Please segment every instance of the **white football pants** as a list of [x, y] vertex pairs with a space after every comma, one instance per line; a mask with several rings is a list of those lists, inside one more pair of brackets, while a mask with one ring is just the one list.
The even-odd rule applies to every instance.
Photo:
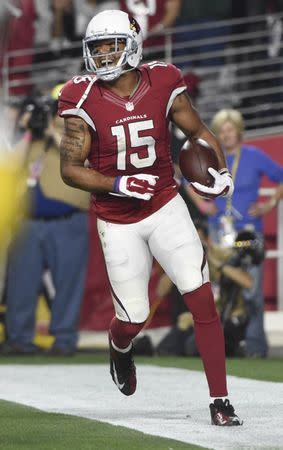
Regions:
[[138, 323], [144, 322], [147, 318], [149, 313], [148, 286], [152, 265], [153, 255], [182, 294], [195, 290], [209, 280], [208, 268], [205, 258], [203, 248], [196, 230], [193, 224], [187, 206], [179, 194], [164, 206], [150, 216], [138, 222], [130, 224], [116, 224], [97, 219], [98, 230], [104, 254], [107, 270], [112, 290], [112, 296], [117, 318], [123, 321]]

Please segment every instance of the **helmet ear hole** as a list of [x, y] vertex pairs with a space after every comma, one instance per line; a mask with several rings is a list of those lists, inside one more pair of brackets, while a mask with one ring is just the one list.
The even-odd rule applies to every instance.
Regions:
[[138, 45], [136, 41], [132, 41], [131, 49], [133, 53], [137, 53], [138, 49]]

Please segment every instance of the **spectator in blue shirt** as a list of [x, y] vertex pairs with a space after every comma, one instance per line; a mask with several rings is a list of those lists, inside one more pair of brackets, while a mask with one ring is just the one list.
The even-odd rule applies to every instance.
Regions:
[[[283, 184], [283, 168], [262, 151], [254, 146], [245, 145], [241, 143], [244, 126], [243, 116], [237, 110], [220, 110], [212, 119], [212, 128], [222, 144], [226, 154], [227, 166], [234, 179], [235, 191], [232, 199], [217, 198], [214, 203], [215, 209], [211, 209], [213, 213], [209, 218], [209, 224], [211, 236], [215, 242], [224, 245], [232, 244], [238, 230], [247, 229], [257, 232], [261, 237], [263, 229], [262, 216], [276, 206], [279, 198], [277, 193], [262, 207], [257, 203], [260, 184], [262, 176], [266, 176], [272, 181]], [[266, 357], [267, 353], [267, 344], [263, 326], [263, 315], [264, 305], [262, 289], [262, 281], [263, 275], [262, 266], [251, 266], [250, 270], [254, 280], [254, 288], [246, 290], [245, 297], [250, 309], [250, 320], [246, 335], [246, 355]]]

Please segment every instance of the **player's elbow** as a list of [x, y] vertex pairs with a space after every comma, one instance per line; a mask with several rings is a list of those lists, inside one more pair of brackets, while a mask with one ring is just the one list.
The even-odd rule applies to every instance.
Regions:
[[71, 187], [74, 187], [74, 184], [71, 178], [63, 174], [61, 174], [61, 177], [64, 183]]
[[61, 163], [60, 173], [61, 171], [61, 177], [65, 184], [66, 184], [72, 187], [75, 187], [75, 184], [73, 175], [71, 167], [67, 165], [63, 164], [63, 166]]

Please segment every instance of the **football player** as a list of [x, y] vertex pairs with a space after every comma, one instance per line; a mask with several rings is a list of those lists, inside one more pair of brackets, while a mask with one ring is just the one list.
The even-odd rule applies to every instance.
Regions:
[[[215, 175], [214, 187], [203, 186], [204, 191], [215, 196], [225, 194], [231, 196], [233, 191], [233, 183], [226, 167], [225, 158], [217, 140], [202, 121], [189, 99], [181, 72], [173, 65], [157, 61], [139, 66], [142, 56], [142, 36], [138, 22], [120, 10], [107, 10], [96, 15], [89, 23], [83, 43], [84, 59], [89, 75], [76, 76], [64, 85], [59, 98], [59, 113], [65, 120], [65, 129], [61, 144], [61, 171], [64, 181], [71, 186], [92, 192], [92, 205], [98, 217], [97, 225], [106, 263], [116, 315], [111, 322], [109, 333], [110, 357], [110, 370], [113, 381], [124, 395], [132, 395], [136, 388], [136, 371], [133, 359], [132, 341], [143, 327], [149, 313], [148, 288], [153, 256], [157, 260], [182, 294], [186, 303], [194, 318], [196, 340], [203, 362], [211, 396], [210, 409], [212, 423], [216, 425], [242, 425], [227, 397], [223, 331], [215, 307], [209, 280], [207, 264], [201, 243], [186, 206], [177, 191], [170, 153], [168, 122], [172, 121], [190, 138], [203, 138], [217, 151], [220, 169]], [[90, 167], [84, 166], [87, 158]]]

